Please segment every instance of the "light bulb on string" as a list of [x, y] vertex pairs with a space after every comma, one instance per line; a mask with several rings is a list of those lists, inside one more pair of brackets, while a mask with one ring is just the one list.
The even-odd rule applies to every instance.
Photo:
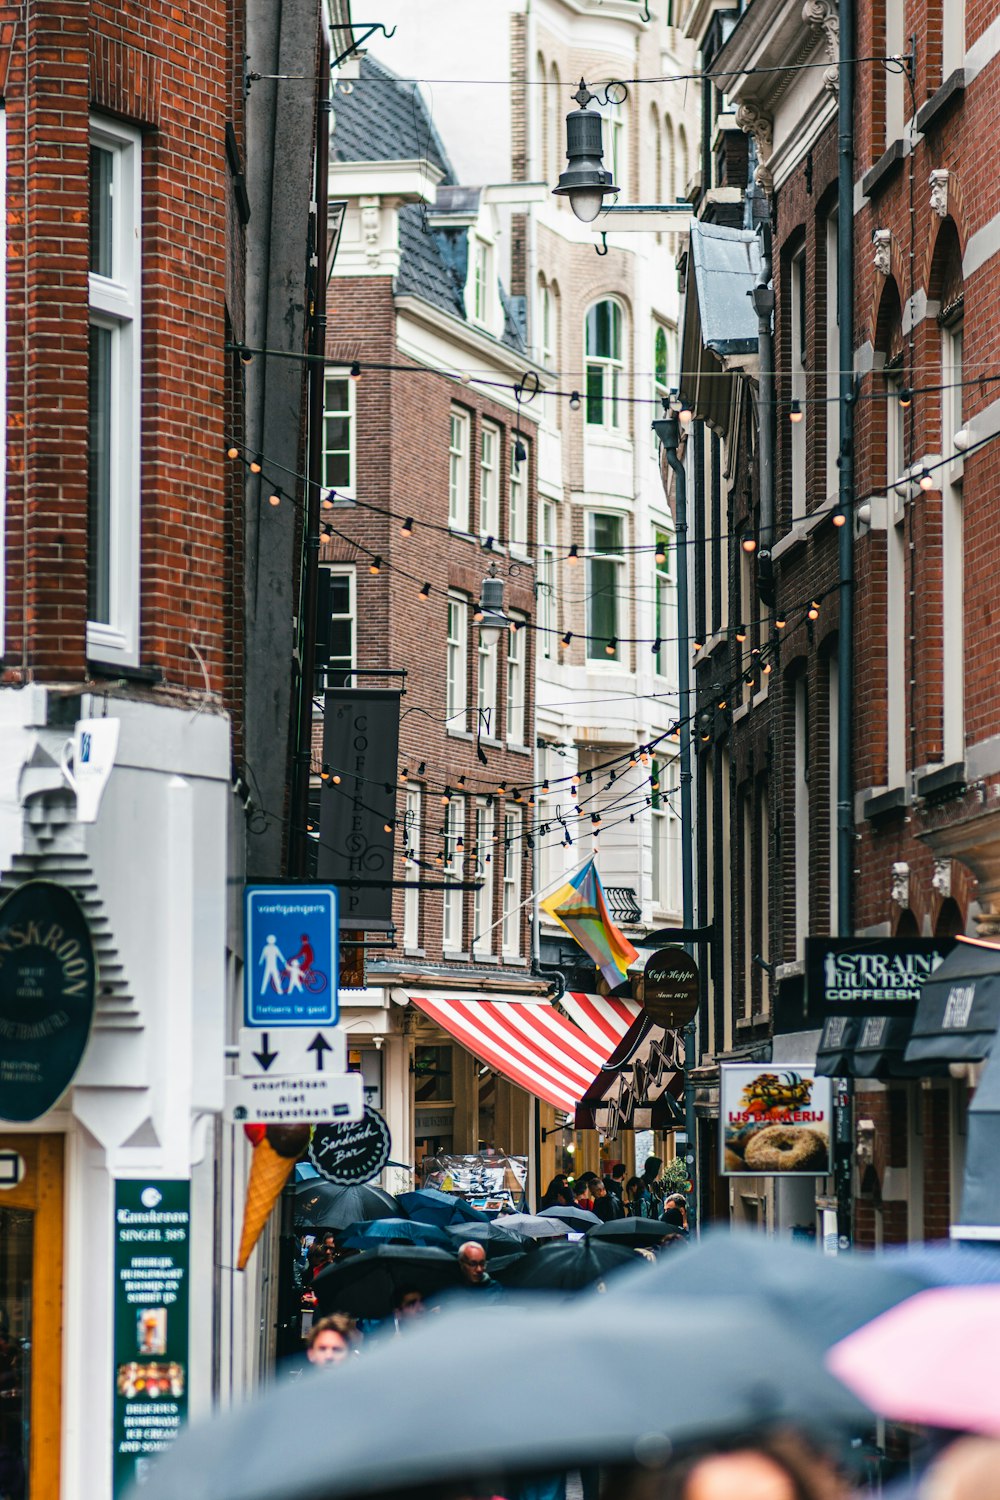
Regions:
[[798, 423], [802, 421], [803, 417], [803, 412], [801, 403], [799, 399], [794, 399], [790, 402], [789, 415], [789, 420], [794, 423]]
[[820, 603], [814, 599], [810, 604], [807, 614], [807, 618], [811, 621], [815, 621], [819, 618], [820, 610]]
[[579, 551], [578, 544], [575, 543], [570, 545], [568, 556], [566, 560], [568, 565], [573, 566], [579, 564]]
[[912, 404], [914, 394], [911, 388], [904, 386], [899, 390], [897, 399], [900, 407], [907, 410]]
[[784, 617], [779, 617], [775, 619], [775, 625], [776, 629], [781, 630], [785, 629], [787, 622]]
[[747, 629], [746, 625], [741, 623], [736, 629], [735, 634], [736, 641], [743, 644], [747, 638]]
[[400, 535], [406, 538], [412, 537], [414, 522], [412, 517], [406, 517], [400, 528]]
[[409, 776], [408, 767], [404, 766], [400, 773], [400, 779], [401, 783], [406, 784]]
[[842, 527], [846, 522], [847, 517], [843, 509], [838, 506], [834, 511], [831, 518], [833, 526], [838, 528]]
[[618, 646], [618, 638], [613, 636], [613, 637], [609, 639], [605, 646], [605, 651], [607, 655], [612, 657], [617, 654]]
[[448, 806], [451, 801], [452, 795], [450, 787], [446, 786], [440, 798], [441, 805]]
[[327, 510], [332, 509], [334, 504], [332, 496], [332, 492], [328, 492], [323, 498], [321, 504], [322, 508]]
[[652, 654], [657, 655], [661, 652], [661, 638], [657, 636], [652, 645], [651, 650]]
[[561, 648], [567, 648], [570, 644], [574, 634], [570, 631], [567, 631], [560, 641]]
[[421, 761], [418, 766], [417, 775], [422, 777], [425, 773], [426, 769], [426, 765], [425, 761]]
[[421, 599], [425, 601], [429, 600], [431, 592], [431, 587], [429, 582], [425, 582], [418, 592]]
[[281, 502], [282, 494], [281, 490], [277, 490], [269, 496], [269, 504], [273, 507], [278, 507]]
[[262, 465], [258, 458], [253, 458], [249, 464], [250, 472], [258, 476], [262, 470]]
[[752, 531], [748, 529], [744, 531], [741, 541], [742, 550], [748, 555], [752, 555], [757, 550], [757, 541], [756, 537]]
[[240, 456], [238, 447], [231, 445], [227, 450], [227, 457], [231, 460], [235, 460]]
[[340, 785], [342, 781], [341, 773], [337, 772], [333, 772], [331, 775], [331, 782], [335, 785]]
[[667, 554], [665, 546], [661, 543], [657, 543], [654, 554], [654, 560], [658, 566], [662, 566], [666, 563]]
[[922, 490], [927, 491], [931, 490], [934, 485], [934, 479], [930, 471], [925, 467], [920, 475], [919, 485]]
[[371, 575], [379, 575], [382, 565], [382, 557], [376, 554], [369, 565], [369, 571]]
[[357, 361], [353, 361], [349, 371], [349, 378], [353, 381], [358, 382], [361, 377], [361, 364]]
[[571, 393], [569, 400], [569, 407], [571, 411], [578, 411], [581, 405], [581, 398], [579, 392], [575, 390]]

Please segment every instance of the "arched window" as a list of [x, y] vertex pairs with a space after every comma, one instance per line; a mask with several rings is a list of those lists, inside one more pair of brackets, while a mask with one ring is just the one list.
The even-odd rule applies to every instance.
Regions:
[[548, 157], [546, 169], [549, 180], [554, 184], [562, 170], [563, 163], [564, 135], [562, 116], [564, 112], [561, 94], [561, 82], [558, 68], [554, 62], [550, 67], [548, 87], [544, 91], [546, 96], [545, 107], [548, 118]]
[[663, 144], [660, 128], [659, 113], [655, 104], [650, 107], [649, 130], [649, 139], [652, 144], [652, 158], [650, 164], [650, 179], [646, 201], [653, 203], [663, 202]]
[[618, 430], [622, 424], [621, 393], [622, 371], [622, 310], [617, 302], [607, 299], [592, 305], [586, 316], [586, 421], [588, 425]]
[[675, 195], [678, 200], [683, 198], [686, 194], [689, 176], [689, 159], [686, 133], [683, 124], [678, 129], [677, 143], [676, 184]]
[[547, 99], [548, 90], [545, 85], [547, 78], [547, 66], [543, 55], [538, 53], [536, 59], [536, 78], [540, 87], [536, 90], [538, 94], [536, 154], [536, 175], [541, 178], [545, 177], [549, 169], [550, 155], [549, 135], [550, 131], [550, 116]]
[[658, 399], [664, 399], [669, 395], [670, 381], [670, 369], [667, 332], [661, 325], [656, 328], [654, 350], [655, 393]]
[[675, 141], [672, 122], [667, 118], [664, 128], [664, 171], [663, 175], [664, 189], [664, 201], [674, 202], [679, 196], [676, 178]]

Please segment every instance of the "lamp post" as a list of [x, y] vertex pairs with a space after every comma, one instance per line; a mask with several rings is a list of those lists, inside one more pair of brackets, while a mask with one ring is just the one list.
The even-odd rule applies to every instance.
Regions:
[[605, 170], [603, 164], [602, 120], [600, 113], [588, 109], [587, 105], [595, 98], [581, 78], [579, 89], [572, 97], [578, 101], [579, 108], [566, 116], [568, 167], [560, 176], [554, 195], [568, 196], [573, 213], [584, 223], [591, 223], [601, 210], [605, 196], [617, 193], [611, 173]]
[[510, 621], [503, 607], [503, 580], [492, 574], [482, 581], [480, 606], [478, 611], [480, 638], [485, 646], [492, 647], [498, 642], [503, 632], [509, 628]]

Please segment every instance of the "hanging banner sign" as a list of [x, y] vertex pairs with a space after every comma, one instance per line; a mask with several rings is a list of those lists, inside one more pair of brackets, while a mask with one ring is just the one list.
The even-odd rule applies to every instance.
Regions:
[[89, 1036], [95, 1001], [96, 968], [89, 928], [82, 909], [69, 890], [54, 883], [40, 881], [23, 884], [0, 906], [0, 1120], [30, 1122], [45, 1114], [68, 1088], [80, 1064]]
[[388, 930], [392, 925], [392, 909], [400, 694], [396, 691], [345, 688], [328, 690], [325, 700], [323, 760], [330, 774], [320, 794], [320, 837], [317, 857], [319, 878], [336, 884], [340, 890], [342, 927], [354, 930]]
[[832, 1111], [831, 1080], [816, 1076], [814, 1064], [781, 1064], [779, 1072], [766, 1063], [720, 1065], [721, 1175], [763, 1176], [826, 1175], [831, 1171], [831, 1129]]
[[145, 1480], [154, 1456], [173, 1443], [188, 1413], [189, 1314], [190, 1182], [137, 1180], [115, 1182], [114, 1267], [113, 1490], [115, 1498]]
[[391, 1137], [387, 1123], [380, 1113], [366, 1105], [363, 1118], [359, 1122], [317, 1126], [313, 1133], [307, 1157], [321, 1176], [332, 1183], [346, 1186], [367, 1183], [379, 1175], [389, 1160], [391, 1153]]
[[805, 939], [807, 998], [810, 1011], [816, 1015], [915, 1014], [922, 984], [930, 977], [955, 946], [953, 938], [928, 938], [876, 939], [815, 937]]
[[644, 1010], [654, 1023], [667, 1029], [682, 1029], [697, 1016], [699, 1001], [699, 972], [694, 958], [679, 947], [667, 947], [656, 952], [647, 961], [641, 975], [642, 994], [641, 1001]]

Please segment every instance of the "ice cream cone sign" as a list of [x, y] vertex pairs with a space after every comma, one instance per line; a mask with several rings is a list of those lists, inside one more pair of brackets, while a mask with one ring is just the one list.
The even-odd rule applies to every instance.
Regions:
[[311, 1128], [305, 1124], [280, 1126], [246, 1125], [243, 1130], [254, 1147], [246, 1195], [242, 1231], [237, 1264], [238, 1271], [244, 1269], [268, 1218], [298, 1160], [305, 1152], [309, 1143]]

